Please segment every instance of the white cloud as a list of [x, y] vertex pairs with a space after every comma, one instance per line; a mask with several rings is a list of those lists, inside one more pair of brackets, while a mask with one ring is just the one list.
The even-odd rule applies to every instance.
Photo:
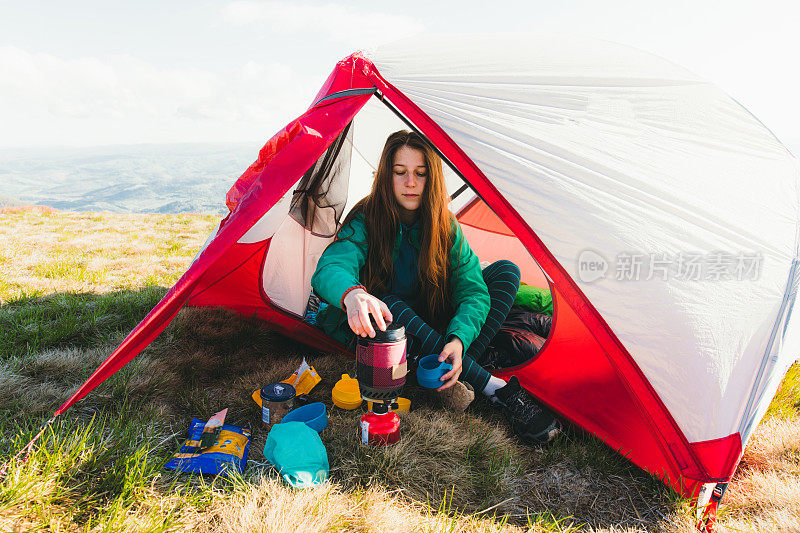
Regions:
[[222, 11], [224, 20], [235, 25], [266, 24], [270, 31], [285, 34], [301, 31], [305, 31], [313, 35], [327, 35], [331, 40], [362, 48], [385, 43], [423, 31], [426, 27], [422, 22], [412, 17], [365, 10], [337, 4], [312, 5], [282, 0], [270, 1], [238, 0], [227, 4]]
[[31, 53], [16, 47], [0, 47], [0, 112], [4, 125], [0, 130], [0, 145], [93, 144], [222, 140], [239, 141], [266, 138], [307, 108], [318, 88], [315, 83], [304, 79], [289, 66], [277, 62], [259, 63], [253, 61], [219, 72], [194, 68], [162, 68], [129, 56], [65, 59], [49, 54]]

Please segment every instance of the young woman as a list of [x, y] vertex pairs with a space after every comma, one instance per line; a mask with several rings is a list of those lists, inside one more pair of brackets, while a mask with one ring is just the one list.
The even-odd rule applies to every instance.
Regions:
[[336, 238], [321, 256], [311, 283], [316, 293], [330, 305], [318, 314], [318, 323], [326, 332], [349, 346], [354, 344], [356, 336], [376, 336], [370, 318], [384, 331], [388, 322], [396, 321], [406, 328], [410, 366], [422, 355], [439, 353], [439, 360], [451, 363], [453, 369], [443, 376], [440, 391], [466, 383], [502, 406], [517, 431], [527, 440], [538, 443], [548, 442], [558, 431], [558, 422], [522, 389], [515, 377], [509, 383], [490, 374], [478, 362], [490, 340], [498, 331], [513, 302], [520, 280], [519, 269], [510, 261], [498, 261], [482, 271], [477, 257], [470, 248], [457, 222], [450, 212], [440, 158], [425, 140], [415, 132], [399, 131], [389, 136], [381, 156], [370, 195], [356, 204], [345, 220]]

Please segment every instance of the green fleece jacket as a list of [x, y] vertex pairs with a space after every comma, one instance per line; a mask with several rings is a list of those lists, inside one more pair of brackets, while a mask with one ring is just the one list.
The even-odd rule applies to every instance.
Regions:
[[[345, 312], [341, 308], [341, 299], [346, 290], [361, 283], [360, 274], [367, 257], [367, 232], [363, 213], [359, 214], [339, 230], [336, 240], [329, 245], [321, 256], [311, 281], [314, 291], [330, 305], [318, 314], [318, 323], [324, 331], [344, 344], [348, 344], [354, 336], [347, 323]], [[490, 306], [490, 299], [487, 287], [483, 279], [478, 257], [472, 251], [463, 235], [459, 224], [454, 221], [453, 229], [455, 233], [450, 254], [450, 286], [453, 314], [445, 333], [445, 340], [454, 335], [461, 340], [465, 351], [478, 335], [485, 322]], [[412, 229], [408, 239], [418, 253], [420, 246], [420, 232]], [[397, 260], [402, 235], [398, 230], [393, 258]]]

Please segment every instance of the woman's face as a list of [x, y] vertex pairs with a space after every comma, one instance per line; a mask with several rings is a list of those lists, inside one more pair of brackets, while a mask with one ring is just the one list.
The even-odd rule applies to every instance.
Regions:
[[403, 145], [395, 152], [392, 171], [394, 196], [401, 209], [401, 214], [406, 216], [413, 215], [420, 206], [428, 172], [423, 153], [419, 150]]

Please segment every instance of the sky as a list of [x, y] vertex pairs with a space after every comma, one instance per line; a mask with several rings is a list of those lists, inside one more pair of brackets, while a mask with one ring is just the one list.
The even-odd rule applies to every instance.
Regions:
[[796, 57], [800, 48], [800, 10], [793, 1], [641, 0], [491, 2], [410, 0], [404, 2], [283, 0], [191, 1], [20, 1], [0, 0], [0, 148], [194, 142], [263, 142], [306, 109], [336, 62], [352, 52], [421, 33], [489, 33], [509, 31], [589, 36], [631, 45], [671, 60], [720, 86], [768, 126], [796, 154], [800, 153], [800, 73]]

